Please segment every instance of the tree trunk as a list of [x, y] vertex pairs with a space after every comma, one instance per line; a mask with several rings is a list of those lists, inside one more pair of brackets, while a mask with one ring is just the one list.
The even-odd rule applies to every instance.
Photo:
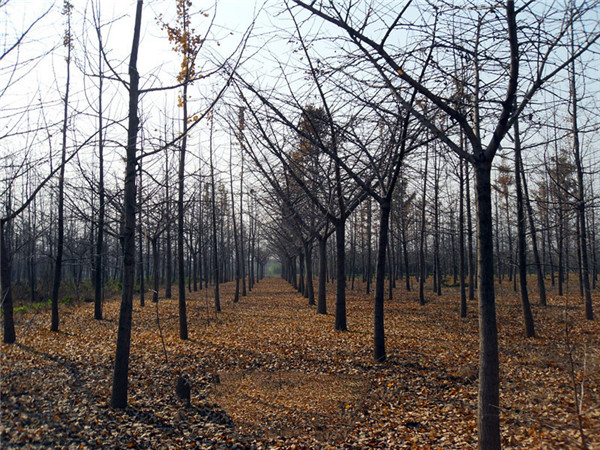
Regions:
[[515, 156], [515, 183], [517, 199], [517, 222], [518, 244], [517, 252], [518, 256], [518, 264], [521, 301], [524, 319], [525, 336], [528, 338], [535, 337], [534, 321], [528, 294], [527, 283], [526, 248], [526, 232], [523, 195], [521, 183], [521, 176], [522, 172], [521, 161], [521, 144], [518, 120], [514, 122]]
[[523, 170], [522, 159], [519, 154], [519, 162], [521, 169], [521, 181], [523, 188], [523, 195], [528, 217], [534, 260], [536, 268], [538, 293], [539, 295], [539, 303], [542, 307], [547, 305], [546, 292], [544, 278], [543, 267], [540, 260], [537, 241], [537, 234], [533, 215], [533, 211], [529, 197], [526, 178]]
[[[587, 320], [593, 320], [594, 318], [589, 276], [588, 252], [587, 243], [586, 204], [584, 190], [584, 173], [580, 150], [578, 123], [578, 104], [575, 75], [576, 75], [575, 60], [571, 63], [570, 78], [571, 104], [573, 147], [577, 176], [577, 219], [579, 223], [578, 237], [581, 255], [580, 260], [580, 264], [582, 277], [581, 282], [584, 300], [585, 314]], [[571, 26], [571, 50], [573, 54], [573, 29]]]
[[243, 158], [242, 161], [242, 168], [240, 184], [240, 264], [242, 287], [242, 295], [243, 297], [247, 296], [246, 281], [246, 269], [244, 249], [244, 234], [243, 211], [243, 181]]
[[379, 239], [377, 257], [374, 306], [374, 358], [376, 362], [384, 362], [386, 359], [385, 340], [384, 325], [384, 289], [386, 258], [386, 252], [388, 243], [389, 231], [389, 222], [391, 207], [391, 201], [387, 199], [380, 204], [381, 213], [379, 231]]
[[314, 290], [313, 280], [313, 276], [312, 245], [307, 241], [305, 241], [304, 244], [305, 261], [306, 269], [306, 279], [305, 281], [308, 300], [308, 305], [315, 305]]
[[425, 305], [424, 289], [424, 285], [427, 274], [427, 268], [425, 258], [425, 220], [426, 202], [428, 158], [428, 152], [426, 148], [425, 159], [425, 166], [423, 178], [422, 206], [421, 213], [420, 243], [419, 250], [419, 266], [420, 270], [419, 279], [419, 299], [420, 305]]
[[10, 258], [6, 234], [8, 226], [8, 221], [0, 220], [0, 268], [3, 320], [3, 342], [10, 345], [16, 341], [16, 336], [14, 324], [13, 304], [12, 293], [11, 273]]
[[[465, 223], [464, 198], [465, 194], [464, 181], [465, 176], [464, 171], [464, 166], [461, 161], [459, 164], [459, 186], [460, 190], [459, 209], [459, 270], [460, 296], [460, 318], [467, 318], [467, 306], [465, 284], [465, 233], [464, 229]], [[461, 148], [462, 146], [462, 134], [461, 136]]]
[[372, 274], [372, 215], [372, 207], [370, 197], [367, 202], [367, 232], [366, 243], [367, 247], [366, 270], [366, 294], [369, 295], [371, 290]]
[[166, 263], [165, 270], [166, 268], [165, 281], [165, 297], [168, 299], [172, 298], [172, 253], [171, 230], [171, 206], [170, 191], [169, 187], [170, 183], [169, 177], [168, 154], [168, 150], [166, 151], [165, 174], [166, 198], [166, 208], [165, 212], [166, 218]]
[[465, 184], [467, 223], [467, 253], [469, 277], [468, 290], [468, 300], [475, 300], [475, 288], [476, 284], [473, 249], [473, 231], [472, 224], [471, 201], [470, 174], [469, 176], [469, 165], [465, 161], [465, 176], [466, 186]]
[[159, 262], [158, 247], [157, 243], [159, 238], [155, 235], [151, 240], [152, 251], [153, 257], [153, 284], [154, 286], [152, 300], [154, 303], [158, 303], [159, 283]]
[[318, 292], [317, 307], [317, 313], [322, 314], [327, 314], [326, 297], [327, 261], [327, 237], [324, 236], [318, 240], [319, 260]]
[[58, 183], [58, 199], [57, 244], [52, 293], [51, 300], [51, 331], [57, 332], [59, 329], [59, 320], [58, 301], [59, 293], [62, 277], [62, 265], [64, 245], [64, 183], [66, 155], [69, 95], [70, 87], [71, 45], [71, 17], [70, 6], [67, 6], [66, 14], [67, 16], [67, 26], [65, 42], [67, 47], [66, 70], [66, 86], [64, 100], [64, 107], [62, 133], [61, 164]]
[[143, 251], [143, 241], [142, 218], [142, 202], [143, 204], [142, 195], [142, 165], [140, 160], [139, 169], [139, 178], [138, 201], [139, 218], [138, 235], [138, 243], [139, 257], [138, 268], [139, 272], [140, 304], [141, 308], [145, 306], [144, 266]]
[[336, 245], [336, 299], [335, 322], [335, 330], [347, 331], [346, 309], [345, 286], [346, 279], [345, 272], [345, 219], [343, 218], [335, 221]]
[[230, 145], [230, 185], [231, 207], [231, 215], [233, 227], [234, 246], [235, 258], [235, 264], [234, 268], [235, 274], [235, 292], [234, 296], [233, 303], [237, 303], [239, 301], [240, 293], [240, 244], [238, 236], [236, 216], [235, 215], [235, 202], [233, 184], [233, 174], [232, 153], [232, 149]]
[[442, 281], [440, 257], [440, 241], [439, 218], [439, 173], [437, 151], [434, 154], [434, 225], [434, 265], [435, 269], [434, 286], [434, 290], [438, 296], [442, 296], [441, 283]]
[[[94, 287], [95, 291], [94, 302], [94, 318], [97, 320], [102, 320], [103, 285], [104, 263], [103, 259], [105, 216], [105, 199], [104, 176], [104, 160], [103, 107], [103, 75], [102, 66], [103, 58], [102, 51], [98, 51], [99, 82], [98, 111], [98, 151], [99, 173], [98, 187], [99, 203], [99, 208], [97, 220], [97, 224], [98, 230], [96, 238], [94, 272]], [[98, 37], [99, 47], [102, 50], [102, 41], [99, 22], [96, 29]]]
[[209, 142], [210, 148], [210, 165], [211, 187], [211, 211], [212, 223], [213, 245], [213, 260], [214, 280], [215, 284], [214, 291], [214, 303], [216, 312], [220, 312], [221, 310], [219, 284], [219, 267], [217, 238], [218, 238], [217, 232], [216, 215], [216, 201], [214, 169], [213, 158], [213, 148], [212, 144], [213, 122], [211, 117], [210, 134]]
[[308, 298], [308, 296], [305, 287], [305, 257], [302, 249], [298, 249], [299, 251], [299, 282], [297, 288], [299, 292], [303, 297]]
[[501, 448], [500, 435], [499, 406], [499, 369], [498, 346], [494, 284], [493, 251], [493, 241], [491, 187], [490, 181], [491, 163], [483, 161], [475, 166], [477, 213], [478, 270], [479, 276], [478, 290], [479, 304], [479, 333], [480, 337], [479, 360], [478, 427], [479, 449], [497, 449]]
[[[187, 90], [189, 82], [189, 71], [186, 70], [185, 81], [183, 84], [182, 100], [183, 108], [183, 134], [181, 142], [178, 176], [177, 220], [177, 246], [178, 268], [178, 297], [179, 329], [180, 339], [184, 340], [188, 340], [187, 314], [186, 303], [185, 280], [184, 238], [184, 195], [185, 161], [187, 143], [188, 125], [187, 94]], [[183, 20], [187, 21], [187, 17]]]
[[351, 286], [350, 290], [354, 290], [355, 281], [356, 261], [356, 215], [353, 215], [352, 223], [351, 240], [350, 246], [351, 248]]
[[137, 113], [139, 89], [139, 75], [137, 69], [137, 58], [139, 46], [143, 0], [137, 0], [134, 34], [129, 66], [129, 108], [128, 121], [126, 172], [124, 196], [124, 202], [125, 224], [123, 236], [123, 275], [122, 294], [113, 377], [111, 403], [111, 407], [123, 409], [127, 407], [129, 355], [130, 351], [135, 259], [135, 224], [136, 188], [135, 184], [136, 172], [136, 144], [139, 121]]
[[403, 255], [405, 270], [405, 287], [407, 292], [411, 292], [410, 277], [409, 261], [408, 252], [408, 245], [406, 233], [406, 225], [404, 215], [402, 219], [403, 220], [402, 227], [402, 247]]

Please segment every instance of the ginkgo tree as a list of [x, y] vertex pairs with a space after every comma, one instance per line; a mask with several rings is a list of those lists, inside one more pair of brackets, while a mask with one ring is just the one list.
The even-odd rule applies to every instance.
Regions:
[[[452, 4], [436, 1], [425, 11], [411, 1], [379, 9], [372, 2], [292, 1], [301, 11], [333, 26], [345, 36], [357, 53], [362, 55], [366, 70], [375, 70], [391, 94], [434, 136], [458, 156], [469, 163], [474, 169], [477, 214], [479, 330], [480, 338], [478, 426], [479, 448], [494, 449], [501, 447], [500, 426], [500, 375], [494, 280], [494, 261], [491, 181], [492, 163], [509, 131], [543, 86], [567, 69], [573, 60], [588, 52], [596, 50], [600, 35], [597, 19], [597, 6], [580, 1], [567, 5], [540, 6], [531, 3], [519, 4], [511, 0], [496, 3], [469, 1]], [[469, 112], [462, 112], [447, 95], [447, 87], [456, 64], [447, 54], [459, 55], [470, 63], [473, 73], [472, 82], [467, 85], [472, 97], [464, 102]], [[412, 106], [407, 95], [402, 91], [411, 87], [432, 106], [429, 112], [421, 112]], [[577, 26], [577, 45], [565, 59], [563, 52], [572, 23]], [[419, 68], [428, 62], [427, 48], [434, 50], [433, 59], [425, 76], [421, 77]], [[459, 129], [471, 147], [467, 151], [454, 141]], [[456, 27], [460, 27], [462, 33], [456, 36]], [[413, 33], [413, 39], [400, 39]], [[422, 43], [431, 39], [430, 48]], [[538, 27], [527, 27], [531, 23], [537, 23]]]
[[178, 105], [182, 110], [182, 136], [179, 149], [177, 214], [177, 228], [178, 242], [177, 246], [178, 270], [179, 319], [180, 327], [180, 338], [185, 341], [188, 337], [185, 291], [184, 229], [184, 196], [185, 162], [188, 134], [189, 121], [198, 121], [197, 115], [190, 119], [188, 109], [188, 90], [193, 81], [201, 76], [196, 73], [196, 58], [203, 45], [205, 38], [195, 33], [195, 29], [191, 28], [190, 9], [193, 3], [189, 0], [176, 0], [176, 22], [173, 26], [164, 23], [163, 27], [167, 32], [169, 40], [173, 45], [173, 50], [181, 56], [181, 69], [176, 79], [181, 85], [181, 90], [178, 96]]

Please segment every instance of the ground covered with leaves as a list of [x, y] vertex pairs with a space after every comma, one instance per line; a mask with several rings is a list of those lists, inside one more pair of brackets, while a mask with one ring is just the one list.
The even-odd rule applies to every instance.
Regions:
[[[104, 303], [105, 320], [93, 320], [93, 303], [61, 307], [61, 333], [49, 332], [49, 310], [33, 309], [17, 314], [17, 344], [2, 346], [0, 447], [5, 448], [81, 448], [104, 447], [131, 448], [371, 448], [468, 448], [476, 446], [477, 375], [478, 348], [476, 303], [469, 302], [469, 318], [459, 319], [457, 292], [448, 288], [441, 298], [430, 292], [426, 306], [418, 305], [416, 294], [398, 289], [386, 304], [387, 362], [377, 364], [372, 361], [372, 300], [360, 285], [348, 292], [348, 332], [333, 331], [333, 315], [320, 315], [282, 279], [265, 279], [237, 304], [232, 304], [232, 284], [222, 286], [223, 312], [215, 314], [210, 291], [188, 293], [189, 341], [179, 340], [176, 296], [140, 307], [136, 298], [132, 336], [129, 408], [115, 411], [109, 405], [119, 306], [118, 298]], [[538, 337], [524, 340], [519, 299], [505, 283], [497, 292], [501, 364], [501, 412], [503, 443], [506, 448], [572, 448], [580, 446], [582, 428], [589, 448], [600, 448], [600, 325], [584, 320], [579, 298], [550, 297], [548, 308], [534, 307]], [[181, 374], [190, 379], [192, 395], [189, 409], [175, 397], [175, 383]], [[327, 305], [333, 311], [333, 288]]]

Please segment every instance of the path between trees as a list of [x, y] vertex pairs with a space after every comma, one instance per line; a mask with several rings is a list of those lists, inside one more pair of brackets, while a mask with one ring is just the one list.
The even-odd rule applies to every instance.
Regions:
[[[172, 300], [160, 300], [158, 308], [168, 361], [165, 357], [156, 318], [156, 304], [135, 305], [130, 380], [130, 407], [123, 411], [111, 410], [109, 402], [119, 302], [116, 298], [105, 303], [105, 320], [94, 321], [92, 303], [62, 308], [63, 333], [49, 332], [49, 310], [17, 314], [18, 344], [2, 346], [2, 448], [79, 446], [86, 447], [154, 448], [316, 447], [472, 447], [476, 445], [477, 321], [474, 316], [462, 321], [458, 317], [458, 296], [453, 293], [440, 298], [432, 296], [423, 308], [414, 294], [399, 292], [386, 305], [386, 329], [390, 358], [385, 364], [372, 363], [372, 300], [357, 289], [348, 291], [348, 332], [333, 331], [333, 315], [317, 315], [314, 308], [281, 279], [265, 279], [237, 304], [232, 304], [233, 284], [222, 285], [223, 311], [216, 316], [209, 291], [189, 292], [189, 341], [179, 341], [176, 292]], [[543, 448], [578, 444], [577, 423], [572, 401], [572, 379], [564, 341], [564, 299], [535, 312], [540, 331], [538, 339], [523, 341], [521, 334], [518, 299], [506, 293], [499, 296], [502, 374], [503, 436], [505, 447]], [[571, 335], [576, 383], [584, 382], [584, 424], [590, 445], [600, 444], [600, 380], [599, 331], [597, 323], [580, 320], [579, 308], [567, 310], [572, 319]], [[192, 406], [187, 410], [175, 396], [175, 381], [180, 374], [189, 377], [192, 389]]]

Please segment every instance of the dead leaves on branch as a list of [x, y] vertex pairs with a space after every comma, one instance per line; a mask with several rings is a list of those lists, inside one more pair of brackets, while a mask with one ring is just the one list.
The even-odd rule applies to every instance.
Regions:
[[[108, 408], [118, 313], [118, 300], [106, 302], [106, 320], [94, 321], [92, 305], [86, 304], [61, 310], [65, 333], [49, 333], [47, 312], [18, 314], [18, 344], [2, 347], [2, 407], [1, 444], [3, 448], [42, 447], [194, 448], [331, 447], [463, 448], [476, 446], [477, 318], [458, 319], [458, 297], [452, 293], [420, 307], [414, 295], [400, 292], [386, 306], [386, 332], [389, 360], [383, 364], [372, 364], [372, 301], [356, 289], [348, 292], [348, 321], [350, 332], [334, 332], [332, 316], [315, 315], [315, 309], [281, 280], [264, 280], [238, 304], [228, 303], [216, 319], [203, 291], [189, 295], [190, 341], [178, 340], [177, 300], [160, 300], [159, 309], [169, 362], [164, 357], [153, 305], [135, 307], [130, 372], [130, 406], [125, 412]], [[568, 309], [574, 365], [571, 373], [565, 339], [563, 299], [551, 299], [548, 309], [535, 308], [538, 339], [522, 339], [520, 308], [516, 295], [509, 291], [498, 293], [501, 367], [502, 430], [505, 447], [549, 448], [578, 446], [580, 441], [573, 392], [573, 380], [578, 389], [584, 427], [590, 447], [600, 446], [600, 331], [597, 322], [582, 321], [580, 308]], [[174, 392], [177, 377], [186, 375], [191, 385], [191, 408], [185, 408]], [[231, 285], [225, 285], [223, 298], [233, 298]]]

